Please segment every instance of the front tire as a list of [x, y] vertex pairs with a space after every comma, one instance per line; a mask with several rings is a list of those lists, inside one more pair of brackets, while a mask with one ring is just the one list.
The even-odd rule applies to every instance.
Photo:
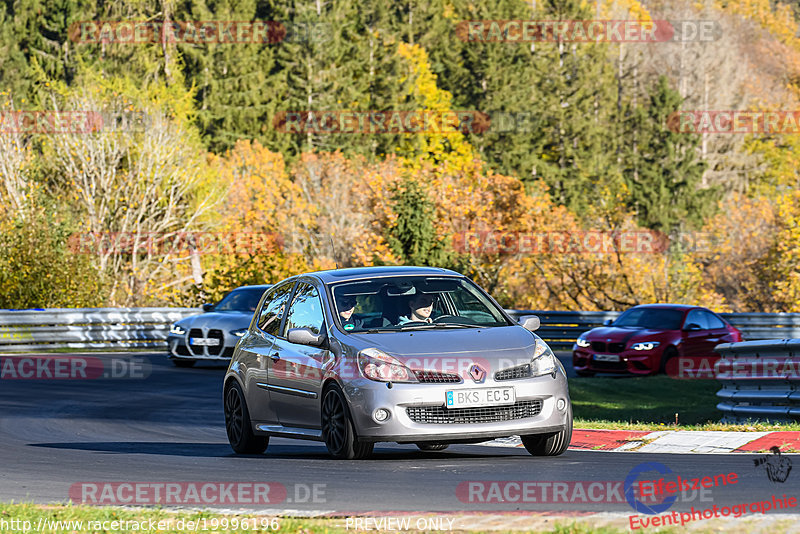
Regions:
[[522, 442], [527, 451], [534, 456], [557, 456], [563, 454], [567, 449], [571, 441], [573, 426], [572, 409], [571, 404], [568, 410], [567, 425], [563, 430], [556, 433], [521, 436]]
[[261, 454], [268, 448], [269, 436], [257, 436], [253, 432], [244, 394], [237, 381], [233, 381], [226, 387], [224, 397], [224, 406], [226, 430], [230, 445], [237, 454]]
[[670, 346], [666, 348], [662, 354], [660, 363], [659, 370], [661, 374], [667, 374], [667, 365], [669, 361], [675, 358], [679, 357], [679, 353], [675, 347]]
[[373, 451], [374, 443], [358, 441], [344, 394], [338, 385], [334, 384], [327, 387], [323, 396], [321, 411], [321, 418], [322, 436], [329, 452], [335, 459], [363, 459], [369, 457]]

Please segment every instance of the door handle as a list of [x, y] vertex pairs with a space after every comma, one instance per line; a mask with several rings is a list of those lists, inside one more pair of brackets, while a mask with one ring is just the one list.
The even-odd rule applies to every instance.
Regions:
[[277, 351], [269, 356], [272, 361], [276, 361], [280, 360], [280, 355]]

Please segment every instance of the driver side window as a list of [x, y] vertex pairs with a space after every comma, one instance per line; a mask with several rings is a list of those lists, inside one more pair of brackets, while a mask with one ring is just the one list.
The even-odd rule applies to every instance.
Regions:
[[700, 329], [704, 330], [709, 329], [704, 315], [701, 310], [695, 310], [690, 311], [687, 315], [686, 319], [684, 323], [684, 328], [685, 328], [692, 324], [698, 325]]

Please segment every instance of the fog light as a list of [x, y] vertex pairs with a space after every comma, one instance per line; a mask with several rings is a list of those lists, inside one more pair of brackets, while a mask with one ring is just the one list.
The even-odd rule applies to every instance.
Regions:
[[557, 402], [557, 408], [559, 411], [563, 411], [565, 409], [566, 405], [566, 403], [564, 399], [559, 399]]
[[381, 408], [376, 410], [373, 414], [373, 419], [377, 422], [381, 423], [389, 419], [391, 413], [386, 409]]

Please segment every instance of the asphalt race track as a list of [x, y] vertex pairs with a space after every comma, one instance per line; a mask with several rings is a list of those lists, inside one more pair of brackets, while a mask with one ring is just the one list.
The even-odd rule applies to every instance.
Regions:
[[[477, 445], [456, 445], [443, 452], [423, 452], [412, 446], [378, 443], [373, 460], [338, 461], [328, 458], [324, 444], [274, 438], [264, 456], [234, 456], [226, 440], [221, 404], [221, 382], [225, 366], [201, 364], [191, 369], [177, 369], [160, 353], [88, 354], [101, 359], [134, 357], [152, 365], [146, 378], [76, 380], [0, 379], [0, 501], [67, 502], [71, 485], [86, 482], [276, 482], [286, 487], [285, 498], [271, 504], [221, 507], [259, 509], [358, 512], [383, 510], [402, 511], [447, 511], [554, 510], [634, 512], [618, 489], [633, 468], [644, 462], [659, 462], [684, 479], [736, 472], [737, 483], [690, 494], [676, 502], [671, 510], [730, 505], [770, 499], [772, 495], [797, 495], [797, 476], [790, 477], [784, 484], [769, 481], [764, 469], [755, 467], [753, 461], [762, 455], [681, 455], [571, 451], [557, 458], [533, 458], [524, 449]], [[520, 481], [544, 483], [567, 481], [603, 482], [599, 487], [617, 483], [617, 493], [591, 503], [591, 497], [568, 502], [520, 502], [519, 491], [508, 493], [511, 502], [487, 502], [470, 502], [465, 488], [470, 481], [485, 481], [472, 500], [489, 497], [490, 481]], [[318, 489], [317, 499], [309, 498], [309, 488]]]

